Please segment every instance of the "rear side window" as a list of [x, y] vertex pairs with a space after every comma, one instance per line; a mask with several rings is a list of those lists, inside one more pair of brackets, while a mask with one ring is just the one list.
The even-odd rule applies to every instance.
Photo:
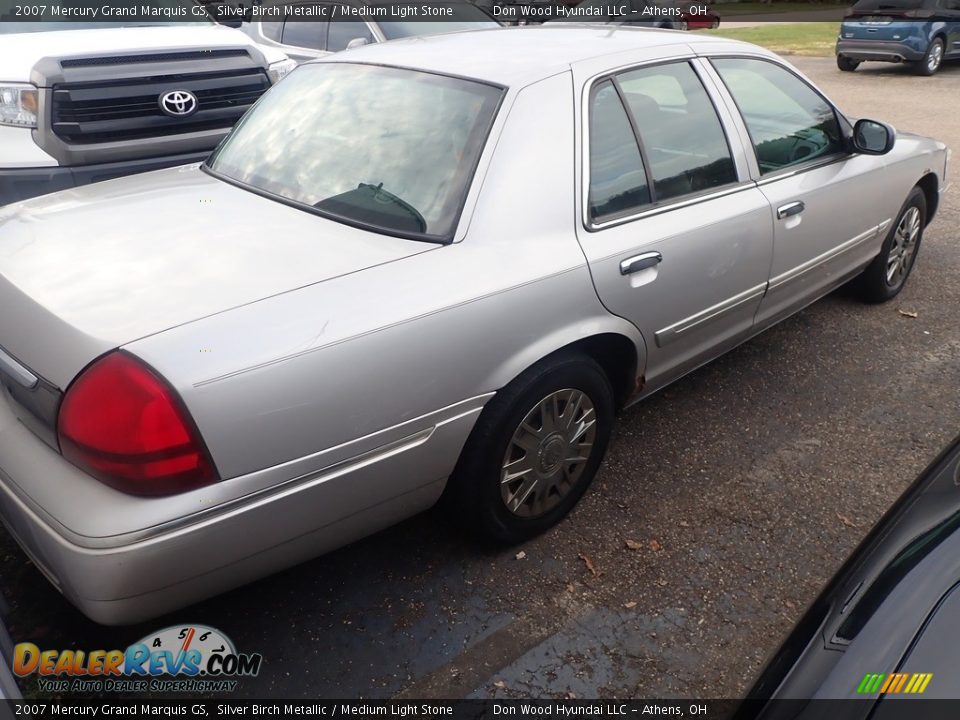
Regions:
[[613, 81], [607, 80], [594, 87], [590, 103], [590, 183], [588, 204], [590, 219], [596, 221], [623, 214], [649, 204], [651, 199], [646, 172], [640, 151], [627, 114]]
[[689, 63], [674, 63], [635, 70], [618, 76], [618, 81], [639, 133], [654, 186], [654, 195], [658, 202], [727, 185], [737, 181], [736, 170], [721, 122], [703, 85]]
[[745, 58], [714, 58], [712, 62], [733, 97], [748, 128], [762, 175], [842, 152], [843, 146], [840, 126], [833, 108], [809, 85], [788, 70], [768, 61]]

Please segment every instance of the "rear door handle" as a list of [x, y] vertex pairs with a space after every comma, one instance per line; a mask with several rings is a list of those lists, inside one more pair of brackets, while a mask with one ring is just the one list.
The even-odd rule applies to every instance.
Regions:
[[801, 201], [798, 201], [789, 203], [778, 208], [777, 213], [777, 219], [784, 219], [802, 213], [805, 209], [805, 204]]
[[654, 267], [662, 261], [662, 255], [658, 252], [648, 252], [623, 260], [620, 264], [620, 271], [622, 275], [627, 275]]

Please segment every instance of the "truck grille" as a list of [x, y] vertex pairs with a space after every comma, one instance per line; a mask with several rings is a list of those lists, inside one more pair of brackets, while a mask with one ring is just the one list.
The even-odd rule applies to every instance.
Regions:
[[[165, 136], [231, 127], [271, 85], [263, 69], [252, 67], [238, 71], [159, 75], [138, 78], [57, 84], [53, 86], [51, 117], [53, 132], [68, 143], [81, 144]], [[159, 99], [166, 91], [190, 91], [197, 99], [197, 110], [186, 117], [172, 117], [161, 110]]]

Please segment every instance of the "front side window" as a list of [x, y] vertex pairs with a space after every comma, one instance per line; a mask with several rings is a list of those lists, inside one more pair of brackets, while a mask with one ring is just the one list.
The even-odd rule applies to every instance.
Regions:
[[208, 162], [208, 169], [231, 180], [310, 209], [332, 219], [389, 234], [438, 241], [450, 240], [503, 92], [501, 88], [478, 82], [405, 69], [349, 63], [316, 63], [298, 67], [249, 111]]
[[627, 213], [649, 204], [652, 200], [646, 173], [639, 148], [628, 117], [613, 81], [607, 80], [594, 87], [590, 103], [590, 124], [589, 137], [590, 159], [590, 183], [588, 204], [591, 221], [598, 221]]
[[756, 154], [761, 173], [766, 174], [821, 158], [843, 152], [841, 128], [833, 108], [812, 88], [791, 72], [771, 62], [746, 58], [713, 58], [712, 62], [733, 97], [748, 128]]
[[660, 202], [686, 195], [705, 191], [737, 182], [736, 170], [720, 119], [701, 81], [688, 63], [672, 63], [631, 71], [618, 76], [618, 81], [639, 133], [652, 178], [656, 201]]

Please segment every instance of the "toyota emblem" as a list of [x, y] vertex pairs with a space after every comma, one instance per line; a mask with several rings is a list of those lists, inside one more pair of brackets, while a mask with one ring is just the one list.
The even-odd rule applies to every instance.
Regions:
[[192, 92], [185, 90], [174, 90], [163, 93], [159, 98], [159, 106], [164, 113], [172, 117], [185, 117], [194, 113], [198, 108], [198, 101], [196, 96]]

